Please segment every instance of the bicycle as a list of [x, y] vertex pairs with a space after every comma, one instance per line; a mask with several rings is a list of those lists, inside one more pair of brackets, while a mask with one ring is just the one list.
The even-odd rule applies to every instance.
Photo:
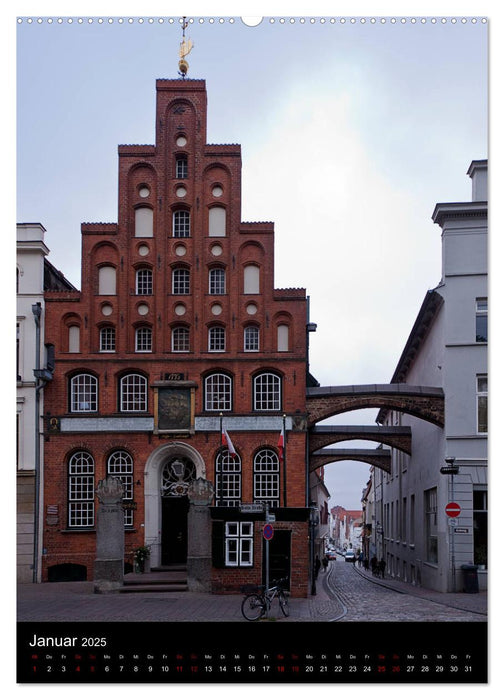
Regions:
[[279, 605], [285, 618], [289, 616], [289, 604], [287, 594], [283, 587], [288, 580], [285, 578], [275, 582], [268, 590], [263, 586], [258, 590], [261, 592], [250, 593], [245, 596], [242, 602], [241, 609], [243, 615], [247, 620], [252, 621], [258, 620], [269, 612], [272, 602], [276, 596], [278, 599]]

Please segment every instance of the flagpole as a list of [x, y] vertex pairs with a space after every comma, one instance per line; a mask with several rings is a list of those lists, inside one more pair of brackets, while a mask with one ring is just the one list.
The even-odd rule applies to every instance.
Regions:
[[[218, 503], [220, 505], [222, 504], [223, 486], [223, 466], [221, 458], [220, 468], [219, 487], [217, 495]], [[223, 414], [221, 411], [220, 416], [220, 428], [219, 441], [219, 445], [218, 458], [222, 451], [223, 421]], [[217, 473], [216, 476], [217, 479]]]
[[283, 485], [284, 497], [283, 499], [284, 503], [284, 507], [287, 507], [287, 479], [286, 472], [287, 466], [286, 453], [286, 449], [287, 443], [285, 426], [286, 424], [286, 416], [284, 413], [283, 418], [283, 436], [284, 440], [283, 455]]

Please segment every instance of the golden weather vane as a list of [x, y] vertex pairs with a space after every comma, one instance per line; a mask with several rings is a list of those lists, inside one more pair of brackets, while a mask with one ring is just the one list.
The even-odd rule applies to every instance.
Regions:
[[179, 63], [179, 74], [184, 80], [186, 76], [189, 68], [189, 65], [185, 59], [185, 58], [190, 52], [193, 47], [193, 42], [189, 37], [186, 41], [185, 31], [188, 26], [188, 22], [186, 21], [186, 17], [182, 17], [182, 41], [180, 44], [179, 54], [180, 58]]

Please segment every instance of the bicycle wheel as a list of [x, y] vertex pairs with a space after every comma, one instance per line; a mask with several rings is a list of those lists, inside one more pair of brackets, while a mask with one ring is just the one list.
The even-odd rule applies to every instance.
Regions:
[[242, 613], [247, 620], [252, 621], [259, 619], [265, 613], [266, 605], [264, 598], [258, 594], [249, 594], [243, 599], [241, 607]]
[[289, 603], [288, 598], [286, 594], [282, 589], [278, 594], [279, 604], [282, 611], [285, 617], [288, 617], [290, 613], [289, 607]]

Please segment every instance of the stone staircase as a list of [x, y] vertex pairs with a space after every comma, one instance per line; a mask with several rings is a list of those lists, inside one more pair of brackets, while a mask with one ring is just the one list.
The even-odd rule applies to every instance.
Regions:
[[188, 590], [187, 579], [187, 567], [184, 565], [172, 565], [153, 569], [145, 573], [130, 573], [125, 575], [123, 586], [118, 592], [127, 594], [142, 593], [177, 592], [184, 592]]

